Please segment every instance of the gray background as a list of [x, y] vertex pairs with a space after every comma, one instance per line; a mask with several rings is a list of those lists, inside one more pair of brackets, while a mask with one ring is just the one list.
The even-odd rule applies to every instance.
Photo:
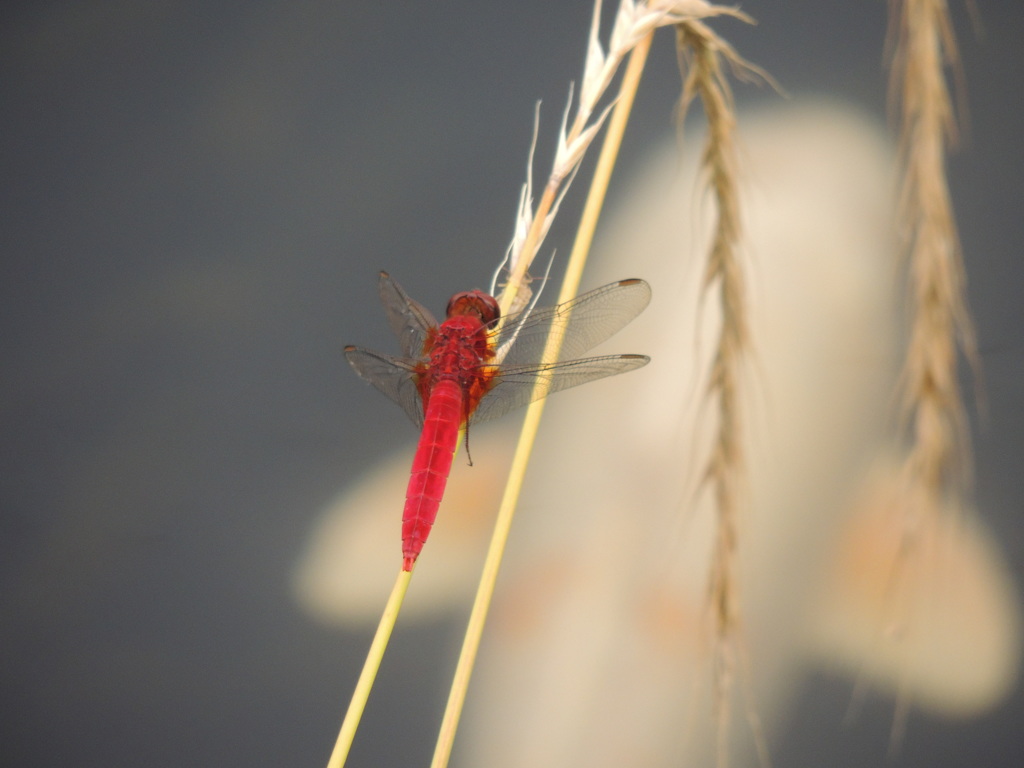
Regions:
[[[391, 348], [374, 296], [375, 272], [386, 267], [435, 310], [453, 290], [484, 284], [479, 254], [499, 254], [510, 235], [535, 100], [544, 99], [548, 129], [561, 109], [567, 82], [580, 74], [588, 2], [110, 2], [5, 3], [0, 14], [0, 250], [4, 272], [0, 285], [0, 674], [2, 763], [14, 766], [320, 765], [325, 761], [369, 638], [316, 627], [289, 600], [288, 577], [314, 516], [338, 489], [410, 434], [399, 409], [371, 407], [339, 352], [346, 341]], [[1021, 175], [1024, 3], [979, 3], [984, 33], [976, 37], [963, 7], [954, 8], [969, 89], [971, 135], [950, 169], [986, 374], [989, 422], [976, 431], [978, 500], [1024, 584], [1023, 483], [1024, 380]], [[884, 2], [751, 2], [743, 6], [761, 22], [757, 29], [726, 21], [716, 25], [750, 59], [768, 68], [790, 93], [836, 95], [880, 116], [885, 114]], [[456, 623], [443, 616], [430, 628], [398, 633], [352, 756], [351, 765], [425, 764], [431, 750]], [[807, 686], [790, 730], [772, 749], [777, 766], [881, 764], [886, 750], [892, 704], [872, 699], [856, 725], [842, 727], [850, 682], [822, 679]], [[974, 723], [953, 726], [914, 715], [899, 764], [909, 766], [1024, 765], [1022, 689], [1001, 709]], [[628, 166], [646, 144], [667, 133], [678, 82], [667, 34], [660, 38], [629, 137]], [[741, 105], [778, 99], [766, 90], [740, 88]], [[569, 247], [556, 230], [551, 244]]]

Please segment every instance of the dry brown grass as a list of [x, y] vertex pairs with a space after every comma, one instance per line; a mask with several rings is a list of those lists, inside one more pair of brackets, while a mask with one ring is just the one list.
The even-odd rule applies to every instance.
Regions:
[[[740, 516], [746, 474], [740, 384], [752, 342], [747, 316], [746, 277], [740, 250], [742, 227], [741, 223], [735, 106], [724, 66], [728, 65], [741, 74], [761, 74], [704, 23], [696, 20], [676, 25], [677, 54], [684, 81], [679, 110], [680, 124], [694, 99], [699, 99], [707, 120], [707, 136], [700, 163], [715, 212], [712, 240], [703, 277], [702, 295], [716, 294], [721, 310], [721, 322], [705, 394], [717, 417], [716, 429], [703, 477], [714, 497], [717, 520], [708, 590], [714, 665], [713, 669], [718, 765], [728, 765], [728, 734], [731, 720], [730, 701], [737, 672], [743, 674], [746, 656], [742, 640], [741, 591], [738, 576]], [[754, 706], [748, 706], [748, 715], [764, 764], [768, 760]]]
[[[946, 153], [957, 138], [956, 124], [946, 69], [959, 70], [957, 47], [945, 0], [892, 0], [889, 36], [892, 48], [890, 98], [899, 120], [902, 181], [899, 218], [908, 266], [910, 334], [902, 378], [901, 399], [908, 447], [903, 467], [905, 496], [895, 512], [902, 515], [903, 545], [893, 578], [894, 591], [917, 559], [927, 556], [926, 542], [950, 533], [950, 510], [960, 510], [971, 476], [969, 439], [965, 411], [957, 378], [958, 351], [977, 367], [974, 334], [966, 302], [964, 265], [946, 175]], [[897, 744], [910, 703], [904, 695], [898, 705], [892, 740]]]
[[902, 177], [900, 220], [908, 258], [911, 326], [903, 384], [903, 403], [913, 442], [907, 464], [911, 477], [936, 500], [945, 494], [962, 494], [969, 480], [969, 450], [965, 413], [957, 380], [958, 347], [973, 364], [976, 357], [974, 334], [966, 303], [964, 265], [946, 177], [946, 151], [956, 138], [956, 126], [945, 74], [946, 66], [958, 67], [956, 44], [944, 0], [902, 0], [893, 3], [892, 34], [894, 41], [891, 94], [900, 118]]
[[[723, 16], [749, 19], [735, 9], [699, 0], [620, 0], [606, 50], [600, 39], [601, 0], [595, 0], [583, 74], [573, 111], [573, 89], [564, 113], [553, 162], [537, 206], [533, 202], [532, 167], [529, 169], [517, 212], [515, 233], [506, 264], [507, 280], [499, 299], [504, 314], [511, 308], [524, 306], [529, 301], [519, 295], [528, 290], [528, 270], [540, 248], [576, 171], [614, 105], [607, 102], [606, 94], [623, 61], [641, 44], [649, 44], [649, 38], [658, 28]], [[533, 154], [532, 149], [529, 162], [532, 166]]]

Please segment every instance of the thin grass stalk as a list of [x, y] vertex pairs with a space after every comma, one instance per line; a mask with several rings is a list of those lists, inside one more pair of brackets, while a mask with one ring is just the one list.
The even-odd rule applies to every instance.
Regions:
[[[432, 768], [447, 767], [494, 590], [498, 573], [546, 401], [542, 398], [533, 401], [528, 408], [509, 474], [457, 665], [431, 764]], [[576, 295], [598, 220], [653, 36], [653, 31], [635, 47], [630, 57], [598, 162], [567, 268], [558, 303], [567, 301]], [[557, 335], [552, 335], [545, 350], [544, 361], [556, 360], [561, 340]]]
[[[691, 21], [676, 25], [678, 61], [685, 76], [680, 104], [680, 121], [695, 98], [699, 98], [707, 119], [708, 136], [700, 163], [716, 214], [711, 246], [702, 281], [703, 298], [716, 291], [722, 315], [705, 396], [715, 409], [717, 424], [702, 482], [710, 486], [714, 501], [716, 524], [708, 586], [708, 601], [713, 648], [713, 684], [718, 766], [727, 767], [731, 696], [735, 678], [745, 670], [745, 651], [742, 641], [741, 593], [738, 572], [739, 546], [739, 516], [747, 480], [743, 443], [744, 423], [740, 400], [740, 378], [751, 347], [744, 271], [738, 250], [741, 237], [741, 222], [735, 140], [736, 119], [731, 89], [723, 69], [723, 59], [741, 71], [756, 72], [707, 26], [699, 21]], [[748, 701], [747, 716], [754, 733], [763, 766], [768, 760], [756, 711]]]
[[[899, 213], [909, 271], [910, 337], [901, 381], [903, 422], [909, 445], [902, 469], [906, 496], [899, 509], [903, 539], [892, 583], [906, 576], [912, 561], [925, 557], [923, 542], [951, 520], [945, 510], [961, 508], [971, 477], [969, 432], [957, 375], [958, 351], [978, 369], [974, 332], [966, 301], [963, 259], [946, 176], [946, 152], [956, 141], [956, 125], [945, 67], [959, 68], [957, 47], [945, 0], [892, 0], [889, 39], [894, 42], [889, 96], [899, 114], [902, 181]], [[891, 748], [898, 747], [908, 714], [909, 698], [901, 691], [893, 724]]]
[[412, 571], [400, 570], [382, 615], [340, 730], [337, 740], [326, 768], [342, 768], [346, 761], [370, 693], [403, 602], [411, 579]]

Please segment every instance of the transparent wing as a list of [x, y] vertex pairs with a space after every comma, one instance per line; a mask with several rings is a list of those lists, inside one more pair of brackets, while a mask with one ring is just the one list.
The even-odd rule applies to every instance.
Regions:
[[[650, 287], [644, 280], [630, 279], [603, 286], [562, 304], [508, 317], [498, 333], [495, 343], [502, 366], [528, 365], [541, 359], [547, 338], [553, 329], [561, 329], [564, 338], [556, 361], [565, 361], [576, 358], [622, 329], [648, 305], [651, 297]], [[507, 351], [502, 359], [501, 350], [507, 347]]]
[[[650, 357], [628, 354], [596, 357], [544, 365], [531, 365], [501, 366], [495, 378], [496, 382], [480, 401], [470, 418], [472, 424], [497, 418], [540, 397], [603, 378], [634, 370], [648, 364]], [[535, 391], [539, 380], [546, 380], [548, 389], [539, 393]]]
[[[651, 293], [647, 282], [633, 278], [598, 288], [561, 305], [510, 316], [492, 341], [504, 354], [498, 366], [486, 365], [487, 377], [493, 377], [494, 383], [473, 411], [470, 421], [479, 422], [496, 418], [535, 399], [537, 381], [547, 381], [545, 395], [641, 367], [650, 361], [644, 355], [619, 355], [574, 359], [623, 328], [648, 305]], [[423, 370], [426, 345], [437, 325], [431, 313], [416, 302], [385, 272], [380, 272], [379, 291], [389, 324], [399, 340], [404, 356], [397, 357], [354, 346], [345, 347], [346, 359], [359, 375], [400, 406], [419, 428], [423, 422], [422, 400], [416, 385], [417, 376]], [[548, 337], [553, 330], [563, 334], [563, 343], [556, 361], [546, 365], [539, 364]]]
[[418, 428], [422, 427], [423, 419], [422, 401], [416, 386], [416, 376], [419, 371], [416, 360], [397, 357], [354, 346], [347, 346], [344, 351], [345, 357], [358, 375], [401, 407]]
[[391, 279], [389, 273], [381, 271], [379, 278], [379, 294], [386, 313], [389, 325], [399, 340], [402, 352], [405, 357], [416, 358], [424, 355], [426, 341], [430, 330], [437, 327], [437, 322], [428, 310], [410, 297], [398, 283]]

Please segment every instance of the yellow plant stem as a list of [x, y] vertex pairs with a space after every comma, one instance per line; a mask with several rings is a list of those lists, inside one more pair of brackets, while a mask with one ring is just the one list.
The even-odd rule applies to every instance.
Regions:
[[412, 571], [400, 570], [397, 578], [382, 615], [339, 733], [334, 749], [326, 768], [341, 768], [345, 763], [368, 698], [373, 685], [411, 579]]
[[[443, 768], [447, 766], [492, 597], [498, 572], [544, 407], [544, 399], [537, 399], [530, 405], [522, 429], [479, 584], [439, 733], [431, 768]], [[583, 213], [558, 302], [568, 301], [576, 294], [618, 152], [650, 46], [653, 33], [636, 46], [631, 54], [597, 165]], [[549, 340], [544, 357], [546, 361], [555, 359], [562, 339], [556, 337]]]

